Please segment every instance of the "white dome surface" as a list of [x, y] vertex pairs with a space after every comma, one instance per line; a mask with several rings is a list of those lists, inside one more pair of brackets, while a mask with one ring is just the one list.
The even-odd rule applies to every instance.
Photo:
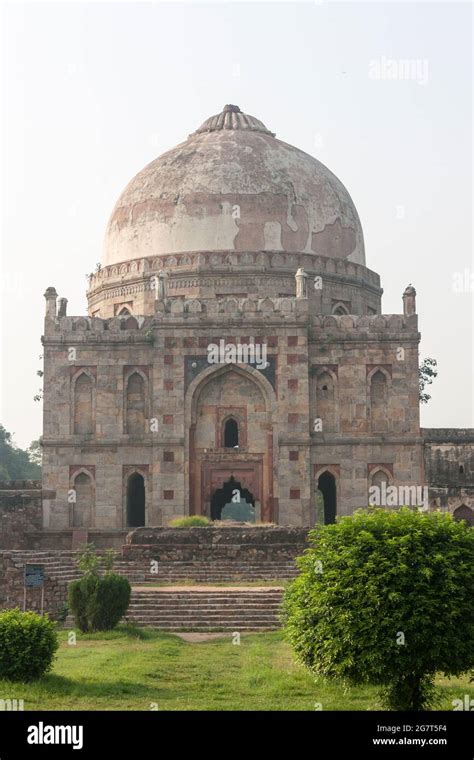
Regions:
[[103, 266], [145, 257], [197, 251], [277, 251], [313, 253], [333, 258], [341, 258], [365, 265], [363, 234], [357, 211], [346, 188], [325, 166], [305, 152], [279, 140], [258, 120], [241, 112], [237, 106], [226, 106], [221, 114], [211, 117], [183, 143], [154, 160], [133, 178], [118, 200], [108, 224], [105, 240]]

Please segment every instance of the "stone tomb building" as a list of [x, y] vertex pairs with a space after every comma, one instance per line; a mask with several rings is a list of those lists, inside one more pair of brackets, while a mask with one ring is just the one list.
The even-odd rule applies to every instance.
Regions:
[[[66, 299], [47, 288], [44, 336], [43, 531], [71, 533], [74, 544], [92, 534], [121, 532], [135, 526], [166, 526], [172, 517], [199, 514], [217, 519], [236, 491], [258, 521], [307, 527], [366, 505], [371, 484], [426, 485], [425, 450], [444, 445], [442, 431], [430, 431], [432, 443], [425, 443], [419, 420], [418, 379], [418, 327], [414, 287], [406, 287], [399, 314], [382, 314], [380, 276], [366, 267], [363, 234], [356, 208], [343, 184], [315, 158], [280, 140], [258, 120], [228, 105], [176, 147], [150, 163], [132, 179], [119, 198], [108, 223], [101, 267], [90, 278], [87, 316], [68, 316]], [[472, 431], [464, 431], [462, 446], [466, 479], [472, 478]], [[211, 344], [224, 348], [223, 362], [209, 362]], [[227, 361], [232, 350], [244, 349], [243, 361]], [[264, 361], [256, 361], [257, 348], [264, 353]], [[472, 491], [463, 504], [472, 507]]]

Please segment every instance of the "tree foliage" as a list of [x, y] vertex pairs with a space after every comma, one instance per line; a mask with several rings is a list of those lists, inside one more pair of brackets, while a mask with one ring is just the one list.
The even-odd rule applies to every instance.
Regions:
[[0, 424], [0, 480], [7, 480], [28, 479], [32, 480], [41, 478], [41, 467], [38, 459], [39, 441], [33, 441], [28, 450], [23, 450], [14, 444], [13, 435], [6, 430], [4, 426]]
[[316, 674], [354, 685], [369, 683], [380, 686], [383, 701], [390, 709], [423, 710], [436, 703], [434, 684], [435, 673], [457, 676], [474, 666], [474, 530], [445, 513], [423, 513], [405, 508], [396, 511], [374, 510], [357, 512], [350, 517], [343, 517], [336, 524], [316, 527], [310, 534], [310, 547], [298, 561], [301, 572], [285, 593], [284, 612], [287, 635], [299, 660]]
[[425, 392], [425, 387], [432, 384], [433, 380], [437, 377], [438, 373], [436, 368], [437, 366], [437, 361], [430, 357], [426, 357], [422, 362], [419, 368], [419, 397], [420, 403], [428, 403], [432, 396]]

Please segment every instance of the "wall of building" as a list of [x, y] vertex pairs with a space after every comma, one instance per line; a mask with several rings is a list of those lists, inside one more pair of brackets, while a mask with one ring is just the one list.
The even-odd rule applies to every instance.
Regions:
[[[309, 286], [309, 298], [317, 302], [318, 312], [331, 315], [335, 306], [342, 302], [348, 313], [360, 315], [380, 313], [382, 292], [379, 275], [366, 267], [351, 261], [310, 254], [279, 252], [198, 252], [140, 259], [102, 267], [98, 272], [91, 274], [88, 293], [88, 312], [91, 317], [114, 318], [125, 308], [135, 315], [154, 315], [158, 283], [158, 274], [165, 274], [168, 297], [181, 298], [214, 299], [229, 297], [249, 297], [257, 299], [264, 295], [271, 298], [295, 296], [295, 271], [302, 266], [307, 271]], [[314, 277], [324, 278], [324, 288], [317, 291], [314, 285]]]
[[448, 510], [456, 516], [464, 516], [474, 524], [474, 429], [421, 429], [424, 440], [424, 458], [426, 478], [429, 484], [429, 500], [431, 508], [440, 508]]
[[[338, 514], [351, 514], [354, 509], [367, 506], [369, 488], [376, 471], [384, 472], [390, 485], [424, 485], [422, 440], [419, 429], [418, 369], [418, 348], [419, 336], [416, 314], [410, 316], [398, 315], [382, 315], [370, 317], [334, 316], [313, 319], [310, 343], [311, 419], [319, 422], [319, 429], [312, 432], [312, 475], [316, 482], [322, 472], [326, 470], [336, 476]], [[383, 394], [374, 387], [374, 380], [381, 379]]]
[[24, 583], [25, 563], [30, 561], [34, 564], [41, 563], [41, 558], [35, 557], [32, 551], [30, 560], [13, 553], [0, 551], [0, 609], [13, 608], [27, 609], [39, 612], [48, 612], [52, 618], [57, 619], [64, 608], [67, 598], [67, 582], [60, 579], [46, 576], [43, 588], [28, 588], [25, 595]]
[[[385, 472], [390, 483], [423, 485], [423, 453], [419, 427], [418, 376], [418, 328], [416, 315], [317, 316], [312, 298], [188, 300], [166, 299], [155, 302], [155, 316], [136, 319], [124, 316], [108, 319], [55, 316], [45, 320], [44, 485], [50, 496], [44, 500], [44, 526], [65, 529], [74, 526], [121, 530], [126, 526], [126, 483], [135, 471], [144, 477], [147, 507], [145, 525], [166, 525], [172, 517], [190, 513], [208, 513], [212, 491], [235, 469], [259, 494], [261, 519], [287, 525], [312, 525], [316, 519], [317, 480], [326, 468], [337, 480], [338, 514], [349, 514], [356, 508], [366, 505], [372, 476], [379, 469]], [[254, 342], [267, 348], [268, 368], [260, 370], [248, 365], [209, 366], [208, 345], [222, 340], [234, 344]], [[243, 446], [237, 451], [224, 450], [219, 431], [224, 413], [233, 411], [241, 420]], [[69, 498], [71, 493], [93, 505], [83, 520], [76, 520], [80, 505]], [[130, 376], [134, 375], [144, 395], [130, 391]], [[321, 397], [329, 383], [331, 399]], [[78, 377], [84, 388], [78, 392]], [[83, 425], [89, 414], [89, 428]]]

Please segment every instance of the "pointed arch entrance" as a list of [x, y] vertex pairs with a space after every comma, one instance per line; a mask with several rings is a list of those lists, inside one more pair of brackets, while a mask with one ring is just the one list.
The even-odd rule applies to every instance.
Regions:
[[321, 515], [324, 524], [330, 524], [335, 523], [337, 511], [337, 491], [335, 474], [326, 469], [319, 474], [316, 481], [317, 495], [317, 502], [322, 506]]
[[145, 526], [145, 481], [142, 474], [135, 472], [128, 477], [127, 483], [126, 506], [126, 515], [127, 527], [141, 527]]
[[269, 381], [257, 370], [245, 364], [210, 366], [202, 372], [188, 385], [185, 406], [187, 443], [189, 454], [189, 483], [187, 497], [188, 514], [202, 514], [210, 517], [221, 512], [224, 505], [215, 494], [232, 476], [251, 497], [260, 521], [274, 521], [276, 517], [277, 503], [274, 496], [273, 456], [278, 441], [275, 437], [276, 401], [275, 393]]
[[211, 519], [214, 520], [226, 519], [226, 512], [232, 515], [232, 519], [247, 521], [255, 521], [255, 500], [253, 494], [247, 489], [242, 487], [242, 484], [232, 476], [224, 483], [222, 487], [215, 490], [211, 498]]

